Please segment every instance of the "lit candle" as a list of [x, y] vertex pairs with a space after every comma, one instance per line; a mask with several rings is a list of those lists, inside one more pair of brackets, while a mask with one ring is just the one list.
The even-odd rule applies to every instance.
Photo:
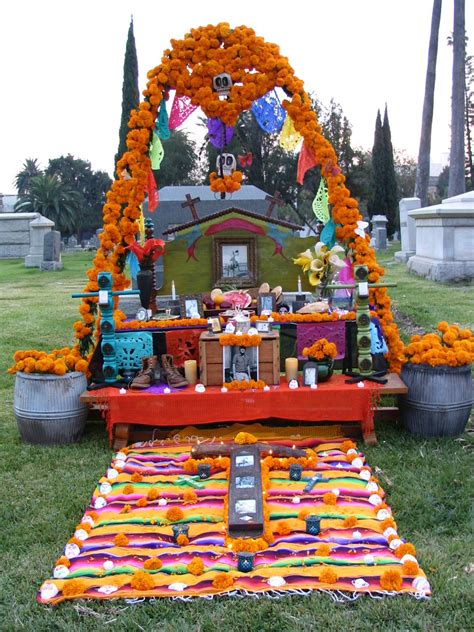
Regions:
[[174, 280], [172, 280], [171, 285], [171, 290], [172, 300], [176, 300], [176, 292]]
[[285, 363], [285, 369], [286, 379], [288, 383], [293, 379], [297, 380], [298, 376], [298, 358], [286, 358]]
[[298, 274], [298, 293], [301, 294], [302, 290], [301, 278]]
[[185, 377], [189, 385], [195, 385], [197, 382], [197, 360], [186, 360], [184, 363], [184, 369]]

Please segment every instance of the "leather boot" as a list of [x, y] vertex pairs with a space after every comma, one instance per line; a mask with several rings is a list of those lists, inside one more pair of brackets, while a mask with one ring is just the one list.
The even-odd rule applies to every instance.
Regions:
[[153, 370], [153, 384], [159, 384], [162, 380], [162, 371], [160, 366], [159, 361], [157, 356], [152, 356], [148, 358], [148, 368]]
[[189, 384], [185, 378], [174, 365], [173, 360], [173, 356], [168, 354], [162, 354], [161, 359], [164, 376], [169, 386], [175, 388], [186, 386]]
[[154, 370], [149, 365], [151, 358], [147, 357], [148, 358], [142, 358], [142, 368], [133, 380], [130, 386], [131, 389], [135, 389], [140, 390], [145, 389], [151, 386], [154, 382]]

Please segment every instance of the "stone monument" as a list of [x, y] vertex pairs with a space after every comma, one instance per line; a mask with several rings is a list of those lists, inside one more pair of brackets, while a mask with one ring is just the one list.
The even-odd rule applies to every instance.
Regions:
[[52, 230], [54, 226], [54, 222], [41, 215], [29, 223], [30, 235], [30, 246], [28, 255], [25, 258], [25, 267], [36, 267], [40, 268], [43, 260], [44, 238], [46, 234]]
[[402, 198], [399, 203], [400, 234], [401, 244], [401, 250], [395, 253], [395, 261], [406, 263], [411, 256], [415, 255], [416, 249], [416, 238], [415, 219], [409, 215], [409, 211], [420, 208], [421, 202], [418, 197], [414, 197], [410, 198]]
[[375, 250], [385, 250], [387, 247], [387, 226], [388, 220], [385, 215], [374, 215], [372, 218], [372, 236], [374, 239], [374, 244]]
[[34, 220], [40, 217], [40, 213], [18, 213], [4, 212], [0, 214], [0, 259], [7, 258], [19, 258], [28, 255], [30, 248], [30, 240], [31, 236], [30, 223]]
[[408, 216], [414, 219], [416, 228], [416, 254], [408, 259], [408, 270], [435, 281], [448, 282], [466, 281], [474, 278], [474, 190], [460, 195], [445, 199], [441, 204], [409, 211]]
[[43, 260], [41, 263], [41, 270], [44, 271], [58, 270], [62, 269], [61, 254], [61, 235], [59, 231], [53, 230], [44, 235], [44, 245]]

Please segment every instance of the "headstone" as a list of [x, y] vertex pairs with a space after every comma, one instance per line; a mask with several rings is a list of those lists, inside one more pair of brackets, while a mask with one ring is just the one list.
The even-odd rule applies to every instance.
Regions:
[[420, 208], [421, 202], [417, 196], [412, 198], [402, 198], [399, 203], [400, 236], [401, 240], [401, 250], [395, 253], [395, 260], [399, 262], [407, 262], [409, 258], [415, 254], [416, 248], [416, 235], [415, 222], [414, 218], [409, 215], [409, 211]]
[[32, 220], [36, 219], [41, 215], [38, 213], [18, 213], [4, 212], [0, 214], [0, 259], [7, 258], [20, 258], [28, 255], [30, 248], [30, 224]]
[[25, 267], [36, 267], [40, 268], [43, 260], [44, 244], [44, 236], [54, 228], [54, 222], [43, 216], [40, 216], [29, 223], [30, 232], [30, 246], [29, 253], [25, 258]]
[[388, 220], [385, 215], [374, 215], [372, 218], [372, 236], [374, 240], [374, 246], [376, 250], [383, 250], [387, 248], [387, 226]]
[[68, 248], [71, 249], [76, 249], [78, 245], [78, 243], [76, 237], [73, 235], [69, 237], [68, 242]]
[[62, 269], [61, 254], [60, 255], [61, 245], [61, 235], [59, 231], [52, 230], [44, 236], [44, 245], [43, 260], [41, 264], [41, 270], [46, 271], [57, 270]]

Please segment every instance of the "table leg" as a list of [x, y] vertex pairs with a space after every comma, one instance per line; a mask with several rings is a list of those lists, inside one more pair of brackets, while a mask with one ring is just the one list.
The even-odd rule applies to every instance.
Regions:
[[129, 445], [130, 424], [116, 424], [114, 427], [114, 431], [113, 450], [119, 450]]

